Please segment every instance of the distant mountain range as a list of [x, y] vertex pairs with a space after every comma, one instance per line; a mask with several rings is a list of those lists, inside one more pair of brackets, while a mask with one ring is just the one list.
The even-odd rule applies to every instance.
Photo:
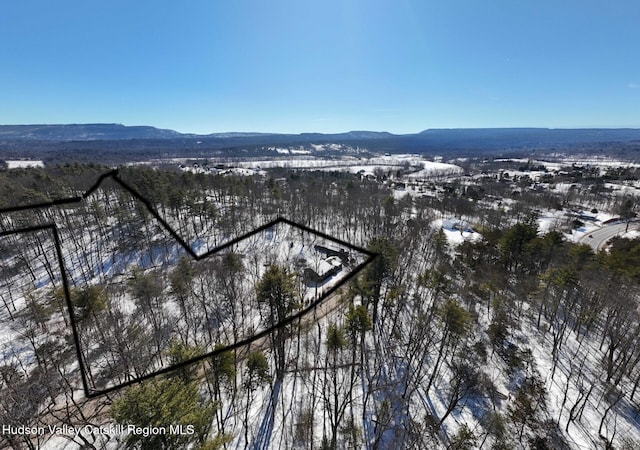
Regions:
[[281, 136], [290, 138], [313, 139], [376, 139], [393, 137], [393, 134], [384, 132], [358, 131], [352, 131], [347, 133], [331, 134], [314, 133], [290, 134], [233, 132], [202, 134], [181, 133], [173, 130], [161, 129], [149, 126], [127, 126], [120, 124], [63, 124], [53, 125], [0, 125], [0, 141], [7, 140], [39, 140], [60, 142], [67, 141], [114, 140], [139, 139], [176, 139], [181, 138], [204, 139], [236, 139]]
[[564, 129], [530, 128], [442, 129], [428, 129], [418, 133], [398, 135], [386, 132], [356, 131], [334, 134], [312, 133], [291, 134], [234, 132], [205, 134], [189, 134], [147, 126], [127, 126], [120, 124], [70, 124], [66, 125], [0, 125], [0, 157], [38, 155], [49, 158], [58, 158], [63, 154], [73, 158], [91, 153], [121, 157], [128, 155], [132, 157], [219, 155], [234, 156], [240, 154], [244, 156], [267, 154], [272, 147], [309, 147], [313, 144], [336, 144], [376, 152], [405, 153], [427, 153], [443, 155], [518, 154], [529, 152], [577, 151], [630, 154], [635, 160], [640, 154], [640, 129]]
[[625, 142], [640, 140], [640, 129], [559, 129], [537, 128], [491, 128], [469, 129], [429, 129], [413, 134], [395, 135], [387, 132], [355, 131], [334, 134], [312, 133], [290, 134], [233, 132], [204, 134], [181, 133], [173, 130], [156, 128], [151, 126], [127, 126], [120, 124], [64, 124], [62, 125], [0, 125], [0, 141], [25, 140], [34, 140], [58, 142], [73, 141], [152, 139], [221, 139], [281, 141], [306, 141], [389, 140], [432, 141], [450, 145], [475, 146], [489, 141], [511, 146], [561, 144], [566, 143]]
[[171, 130], [166, 130], [148, 126], [126, 126], [119, 124], [69, 124], [65, 125], [0, 125], [0, 140], [33, 140], [56, 141], [109, 140], [134, 139], [152, 139], [175, 138], [180, 137], [181, 133]]
[[488, 128], [484, 129], [431, 129], [423, 131], [419, 134], [422, 138], [436, 140], [445, 143], [474, 145], [481, 141], [494, 143], [502, 146], [506, 145], [521, 146], [540, 146], [604, 142], [623, 142], [640, 141], [640, 129], [627, 128], [611, 129], [560, 129], [538, 128]]

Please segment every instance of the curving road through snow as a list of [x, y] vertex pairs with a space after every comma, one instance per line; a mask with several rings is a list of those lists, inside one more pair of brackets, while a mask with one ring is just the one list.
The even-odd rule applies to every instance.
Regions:
[[[627, 227], [627, 223], [623, 222], [622, 223], [618, 222], [604, 226], [587, 234], [580, 239], [580, 243], [586, 244], [592, 247], [595, 252], [601, 250], [608, 241], [614, 237], [624, 234]], [[631, 222], [629, 225], [629, 230], [635, 229], [637, 227], [637, 223]]]

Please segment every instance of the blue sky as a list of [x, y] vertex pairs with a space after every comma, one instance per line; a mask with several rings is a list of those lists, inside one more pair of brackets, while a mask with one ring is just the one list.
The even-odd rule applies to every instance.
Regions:
[[0, 124], [114, 122], [129, 125], [149, 125], [186, 132], [256, 131], [281, 132], [372, 130], [409, 133], [431, 128], [506, 127], [640, 127], [640, 5], [639, 1], [563, 0], [445, 0], [323, 0], [199, 0], [177, 1], [85, 0], [24, 0], [4, 2], [0, 14]]

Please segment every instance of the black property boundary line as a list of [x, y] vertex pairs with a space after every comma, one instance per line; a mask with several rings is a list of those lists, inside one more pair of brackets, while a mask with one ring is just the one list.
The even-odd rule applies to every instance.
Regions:
[[73, 338], [76, 350], [76, 356], [78, 360], [83, 388], [86, 394], [90, 391], [87, 376], [88, 371], [84, 364], [84, 361], [81, 350], [79, 334], [74, 317], [73, 306], [71, 300], [68, 279], [66, 273], [59, 234], [55, 224], [52, 223], [39, 226], [28, 227], [7, 231], [0, 231], [0, 238], [16, 234], [36, 233], [42, 231], [49, 231], [53, 236], [55, 247], [56, 255], [60, 271], [65, 301], [70, 318]]
[[303, 309], [281, 321], [249, 337], [209, 352], [187, 360], [103, 389], [90, 389], [87, 377], [90, 368], [85, 367], [80, 339], [72, 303], [59, 234], [55, 224], [48, 224], [0, 232], [0, 237], [20, 233], [49, 230], [53, 233], [57, 256], [60, 267], [66, 303], [68, 308], [84, 392], [87, 398], [93, 398], [133, 385], [160, 375], [169, 373], [228, 351], [246, 346], [300, 319], [313, 311], [330, 296], [372, 262], [378, 255], [368, 250], [282, 217], [277, 218], [251, 231], [233, 239], [202, 254], [198, 255], [158, 213], [146, 198], [120, 178], [117, 169], [100, 176], [94, 184], [85, 193], [80, 196], [28, 205], [0, 208], [0, 214], [80, 203], [100, 187], [104, 180], [110, 178], [131, 194], [137, 200], [143, 204], [148, 211], [193, 259], [197, 261], [207, 258], [269, 228], [282, 223], [318, 236], [355, 251], [365, 254], [367, 258], [336, 284]]

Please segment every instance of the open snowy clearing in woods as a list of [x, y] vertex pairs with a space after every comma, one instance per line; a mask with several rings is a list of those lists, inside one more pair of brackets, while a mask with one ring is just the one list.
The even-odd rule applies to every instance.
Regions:
[[29, 168], [44, 168], [44, 163], [40, 160], [5, 160], [8, 169]]
[[[264, 174], [263, 169], [283, 168], [301, 170], [313, 170], [344, 171], [354, 173], [360, 173], [364, 172], [372, 174], [377, 170], [385, 171], [402, 169], [411, 172], [406, 176], [413, 180], [445, 175], [457, 175], [463, 172], [462, 168], [454, 164], [435, 162], [420, 156], [405, 154], [366, 158], [350, 156], [335, 158], [320, 158], [312, 156], [301, 156], [243, 159], [222, 159], [210, 158], [205, 160], [187, 159], [183, 158], [167, 160], [164, 162], [171, 162], [182, 165], [181, 170], [199, 173], [206, 173], [205, 164], [210, 167], [221, 163], [228, 168], [214, 170], [213, 173], [224, 173], [236, 167], [236, 171], [230, 173], [245, 175]], [[248, 172], [243, 172], [237, 169], [244, 169]]]
[[466, 241], [474, 242], [482, 239], [482, 235], [476, 232], [472, 231], [468, 224], [462, 221], [459, 221], [455, 219], [438, 219], [432, 222], [431, 226], [436, 229], [441, 228], [445, 235], [449, 244], [458, 245]]

